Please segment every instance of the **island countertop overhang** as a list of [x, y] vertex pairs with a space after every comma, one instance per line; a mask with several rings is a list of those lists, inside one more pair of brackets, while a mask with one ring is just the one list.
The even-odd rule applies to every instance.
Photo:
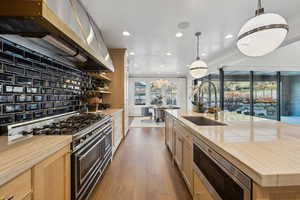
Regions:
[[193, 135], [205, 142], [246, 174], [256, 183], [263, 187], [300, 186], [300, 126], [286, 123], [228, 112], [220, 112], [218, 121], [227, 125], [225, 126], [198, 126], [183, 118], [183, 116], [202, 116], [213, 119], [214, 115], [190, 112], [182, 113], [184, 112], [173, 110], [169, 110], [166, 112], [178, 121], [193, 133]]

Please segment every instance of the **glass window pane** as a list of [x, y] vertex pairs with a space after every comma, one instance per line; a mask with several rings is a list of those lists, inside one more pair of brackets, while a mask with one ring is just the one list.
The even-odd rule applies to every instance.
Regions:
[[234, 71], [236, 72], [224, 72], [224, 110], [232, 112], [236, 112], [242, 114], [250, 115], [250, 72], [238, 72]]
[[171, 84], [167, 86], [166, 91], [166, 105], [177, 105], [177, 98], [176, 100], [177, 94], [177, 90], [176, 86], [171, 83]]
[[281, 121], [289, 123], [298, 124], [300, 124], [300, 103], [299, 105], [300, 99], [300, 72], [281, 72]]
[[153, 105], [159, 105], [157, 106], [166, 105], [177, 105], [177, 89], [176, 84], [172, 83], [171, 81], [165, 80], [157, 80], [153, 82], [151, 82], [150, 93], [150, 104]]
[[151, 98], [150, 103], [152, 105], [161, 105], [163, 104], [162, 97], [162, 93], [161, 88], [158, 82], [159, 81], [155, 81], [151, 83], [150, 94], [150, 100]]
[[260, 117], [277, 120], [277, 79], [276, 72], [254, 72], [254, 89], [253, 93], [254, 99], [254, 115]]
[[146, 105], [146, 83], [138, 81], [139, 82], [135, 82], [135, 105]]

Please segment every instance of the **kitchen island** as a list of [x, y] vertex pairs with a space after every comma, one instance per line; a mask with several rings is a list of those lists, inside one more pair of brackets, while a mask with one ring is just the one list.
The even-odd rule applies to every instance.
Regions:
[[70, 144], [72, 140], [72, 136], [33, 136], [25, 140], [14, 143], [10, 142], [7, 136], [0, 136], [0, 199], [11, 199], [22, 200], [41, 199], [45, 200], [53, 198], [60, 200], [70, 200]]
[[[184, 113], [174, 110], [167, 111], [166, 135], [166, 143], [171, 151], [175, 161], [183, 173], [185, 179], [195, 199], [197, 199], [197, 192], [195, 186], [199, 181], [195, 180], [195, 175], [191, 175], [191, 170], [184, 166], [194, 166], [192, 170], [193, 172], [195, 167], [192, 158], [192, 150], [184, 152], [185, 148], [184, 142], [187, 144], [192, 143], [192, 138], [196, 138], [200, 140], [240, 170], [252, 180], [252, 198], [257, 200], [260, 199], [299, 199], [300, 195], [300, 164], [300, 126], [275, 121], [228, 112], [220, 112], [218, 115], [218, 121], [226, 126], [220, 125], [212, 126], [199, 126], [184, 118], [187, 116], [200, 116], [213, 119], [215, 115], [194, 113]], [[180, 156], [176, 155], [179, 152], [183, 152]], [[186, 145], [191, 148], [193, 145]]]

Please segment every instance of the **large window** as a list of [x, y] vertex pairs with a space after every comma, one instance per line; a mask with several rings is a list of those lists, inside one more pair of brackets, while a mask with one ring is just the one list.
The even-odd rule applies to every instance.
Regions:
[[277, 119], [277, 79], [276, 72], [254, 72], [254, 88], [253, 92], [254, 100], [254, 115], [260, 117], [271, 119]]
[[[218, 103], [221, 108], [224, 108], [225, 111], [236, 112], [241, 114], [252, 115], [259, 117], [271, 119], [296, 124], [300, 124], [300, 72], [262, 72], [254, 71], [256, 72], [244, 71], [223, 71], [221, 70], [219, 75], [214, 75], [212, 74], [203, 78], [196, 80], [194, 84], [198, 84], [199, 86], [201, 80], [209, 80], [217, 86], [218, 90]], [[204, 92], [202, 96], [205, 103], [208, 102], [206, 106], [214, 106], [214, 90], [207, 84], [203, 90]], [[224, 80], [220, 78], [224, 76]], [[223, 85], [223, 89], [219, 87]], [[222, 94], [219, 92], [224, 91]]]
[[225, 72], [224, 77], [224, 109], [231, 112], [236, 112], [242, 114], [250, 115], [250, 73], [248, 72]]
[[162, 89], [159, 83], [155, 81], [151, 83], [150, 92], [150, 104], [153, 105], [161, 105], [163, 104]]
[[166, 105], [177, 105], [177, 89], [175, 85], [171, 84], [166, 88]]
[[137, 82], [135, 82], [135, 105], [146, 105], [146, 83], [139, 81]]
[[300, 124], [300, 72], [281, 72], [281, 121], [287, 122], [289, 123]]
[[166, 80], [157, 80], [152, 82], [151, 81], [150, 94], [150, 104], [153, 105], [159, 105], [157, 106], [164, 105], [177, 105], [177, 86], [170, 81]]

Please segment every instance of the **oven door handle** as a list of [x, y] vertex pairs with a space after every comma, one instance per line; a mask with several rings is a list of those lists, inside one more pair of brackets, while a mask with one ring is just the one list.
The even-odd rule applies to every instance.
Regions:
[[85, 146], [81, 146], [83, 147], [77, 149], [75, 155], [80, 155], [80, 154], [88, 149], [90, 149], [90, 147], [91, 143], [95, 143], [95, 140], [96, 142], [99, 138], [100, 139], [100, 141], [103, 136], [103, 134], [99, 134], [99, 135], [94, 137], [90, 140], [88, 144], [85, 144]]
[[88, 151], [81, 155], [80, 154], [79, 152], [79, 157], [78, 155], [80, 161], [88, 155], [98, 144], [102, 142], [105, 138], [103, 138], [101, 139], [90, 148], [89, 149]]

